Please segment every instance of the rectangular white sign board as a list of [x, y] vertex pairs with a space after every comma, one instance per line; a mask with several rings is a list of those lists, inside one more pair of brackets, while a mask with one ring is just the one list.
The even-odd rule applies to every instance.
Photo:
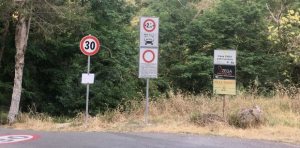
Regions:
[[157, 17], [140, 17], [140, 43], [139, 41], [140, 47], [149, 47], [158, 48], [159, 44], [159, 18]]
[[221, 65], [236, 65], [236, 50], [214, 50], [214, 64]]
[[139, 78], [157, 78], [158, 64], [158, 48], [140, 48], [139, 59]]
[[93, 84], [94, 82], [94, 74], [92, 73], [86, 74], [88, 73], [82, 73], [82, 79], [81, 83], [84, 84]]

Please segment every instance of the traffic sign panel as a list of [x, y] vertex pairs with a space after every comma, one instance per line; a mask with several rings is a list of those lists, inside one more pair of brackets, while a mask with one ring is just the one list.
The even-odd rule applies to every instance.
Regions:
[[159, 43], [159, 18], [157, 17], [141, 17], [140, 20], [140, 47], [152, 47], [157, 48]]
[[140, 48], [139, 65], [139, 78], [157, 78], [158, 60], [158, 48], [154, 48], [148, 49], [150, 48]]
[[99, 51], [100, 45], [100, 44], [97, 38], [93, 36], [89, 35], [90, 36], [86, 36], [81, 40], [80, 44], [80, 48], [82, 52], [86, 55], [90, 56], [95, 54]]
[[225, 65], [236, 65], [236, 50], [214, 50], [214, 64]]
[[81, 83], [84, 84], [93, 84], [94, 82], [94, 73], [82, 73], [82, 79]]

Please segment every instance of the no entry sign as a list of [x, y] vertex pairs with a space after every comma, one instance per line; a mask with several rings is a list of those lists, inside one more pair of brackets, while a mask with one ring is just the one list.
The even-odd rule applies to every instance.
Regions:
[[158, 50], [156, 47], [155, 49], [151, 48], [142, 48], [140, 49], [139, 64], [139, 78], [157, 78], [158, 58]]
[[159, 18], [157, 17], [141, 17], [140, 20], [140, 47], [151, 47], [158, 48], [159, 40]]
[[25, 134], [22, 134], [18, 135], [0, 135], [0, 145], [6, 144], [10, 144], [15, 143], [24, 142], [34, 140], [40, 138], [40, 136], [39, 135]]
[[86, 36], [81, 40], [80, 44], [80, 48], [82, 52], [86, 55], [90, 56], [95, 54], [99, 51], [100, 45], [100, 44], [97, 38], [93, 36], [89, 35], [90, 36]]

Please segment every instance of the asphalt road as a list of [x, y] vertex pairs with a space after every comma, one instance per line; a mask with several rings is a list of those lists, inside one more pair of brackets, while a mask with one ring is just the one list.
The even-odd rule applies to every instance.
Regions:
[[[99, 132], [55, 132], [33, 131], [20, 130], [4, 129], [0, 129], [0, 148], [300, 148], [300, 144], [299, 146], [282, 143], [265, 141], [259, 140], [255, 140], [235, 138], [222, 137], [206, 136], [189, 135], [181, 134], [171, 134], [149, 133], [121, 133]], [[31, 141], [19, 142], [17, 143], [1, 144], [1, 135], [3, 140], [3, 135], [10, 135], [12, 134], [23, 134], [21, 135], [30, 134], [39, 135], [39, 138]]]

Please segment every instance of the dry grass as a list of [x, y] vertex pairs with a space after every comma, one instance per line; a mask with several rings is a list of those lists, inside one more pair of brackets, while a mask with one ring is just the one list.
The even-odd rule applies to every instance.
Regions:
[[56, 123], [54, 119], [49, 116], [41, 114], [37, 114], [33, 116], [29, 114], [19, 114], [20, 122], [14, 124], [9, 127], [17, 129], [26, 129], [50, 131], [100, 131], [123, 132], [152, 132], [175, 133], [181, 133], [205, 135], [214, 135], [236, 137], [277, 141], [291, 143], [300, 145], [300, 94], [298, 93], [291, 98], [289, 93], [281, 93], [271, 98], [259, 97], [252, 95], [245, 95], [231, 96], [227, 98], [225, 117], [227, 119], [239, 109], [250, 107], [254, 105], [258, 105], [263, 109], [265, 119], [263, 125], [258, 127], [245, 129], [237, 128], [232, 126], [217, 123], [203, 127], [198, 126], [191, 120], [203, 113], [214, 113], [222, 115], [222, 98], [218, 96], [209, 97], [205, 95], [196, 96], [190, 95], [185, 95], [181, 93], [175, 94], [172, 92], [167, 95], [170, 97], [163, 97], [151, 101], [149, 105], [149, 123], [152, 125], [145, 125], [144, 103], [140, 104], [137, 102], [130, 102], [132, 109], [124, 112], [120, 112], [121, 108], [115, 110], [104, 114], [89, 118], [88, 125], [84, 125], [84, 114], [79, 114], [76, 118], [66, 120], [65, 123]]

